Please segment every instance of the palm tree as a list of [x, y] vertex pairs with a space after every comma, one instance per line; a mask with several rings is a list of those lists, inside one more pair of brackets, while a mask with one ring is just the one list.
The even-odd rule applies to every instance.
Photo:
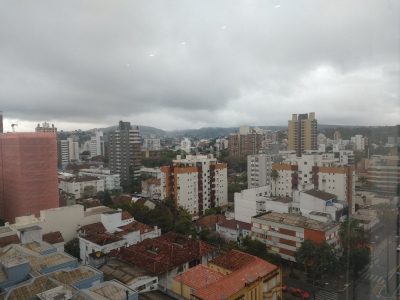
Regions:
[[279, 174], [277, 170], [273, 169], [271, 173], [271, 178], [273, 179], [275, 188], [275, 197], [276, 195], [276, 182], [279, 176]]

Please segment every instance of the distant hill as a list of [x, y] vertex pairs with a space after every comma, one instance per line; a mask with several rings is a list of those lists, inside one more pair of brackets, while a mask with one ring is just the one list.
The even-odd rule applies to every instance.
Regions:
[[[333, 134], [337, 129], [341, 134], [343, 139], [347, 139], [357, 134], [361, 134], [368, 137], [372, 143], [385, 143], [388, 136], [399, 136], [399, 125], [395, 126], [363, 126], [318, 124], [318, 132], [323, 133], [329, 138], [333, 138]], [[207, 127], [196, 129], [191, 129], [168, 131], [163, 130], [155, 127], [138, 125], [142, 136], [147, 137], [145, 136], [155, 135], [159, 137], [183, 137], [204, 138], [209, 139], [227, 136], [232, 133], [238, 132], [239, 127]], [[263, 129], [277, 131], [281, 130], [286, 131], [288, 126], [249, 126], [252, 127], [258, 127]], [[99, 129], [106, 133], [115, 130], [118, 126], [111, 126]]]

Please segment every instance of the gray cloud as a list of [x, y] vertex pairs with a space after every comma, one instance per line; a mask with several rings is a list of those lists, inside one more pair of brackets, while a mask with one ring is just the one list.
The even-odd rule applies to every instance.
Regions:
[[398, 1], [381, 0], [325, 1], [265, 1], [261, 0], [231, 1], [159, 1], [154, 0], [130, 1], [10, 1], [2, 1], [0, 13], [0, 107], [9, 117], [27, 121], [52, 120], [65, 124], [78, 123], [74, 127], [97, 124], [112, 124], [123, 118], [134, 122], [168, 129], [181, 127], [216, 126], [230, 126], [246, 123], [263, 125], [284, 124], [292, 112], [316, 111], [320, 122], [348, 124], [394, 124], [399, 121], [400, 5]]

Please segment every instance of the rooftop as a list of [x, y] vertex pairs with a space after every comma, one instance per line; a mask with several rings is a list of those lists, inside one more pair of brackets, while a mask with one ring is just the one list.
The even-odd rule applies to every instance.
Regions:
[[20, 240], [17, 234], [13, 234], [8, 236], [0, 237], [0, 248], [5, 247], [11, 244], [19, 244], [20, 242]]
[[254, 220], [266, 221], [271, 222], [282, 224], [289, 225], [297, 227], [311, 229], [321, 231], [327, 231], [339, 225], [335, 222], [323, 222], [315, 220], [310, 219], [306, 217], [298, 215], [285, 213], [279, 213], [270, 211], [266, 213], [258, 215], [252, 218]]
[[157, 238], [144, 240], [140, 243], [125, 248], [121, 248], [117, 255], [122, 260], [146, 270], [154, 275], [158, 275], [175, 268], [187, 262], [200, 259], [204, 255], [211, 253], [215, 251], [216, 248], [200, 240], [189, 238], [173, 232], [169, 232]]
[[130, 295], [136, 294], [136, 292], [125, 285], [115, 280], [107, 281], [93, 287], [83, 292], [88, 295], [93, 297], [93, 299], [110, 300], [123, 300], [127, 299], [126, 291]]
[[140, 278], [151, 276], [150, 274], [141, 268], [134, 266], [115, 258], [111, 258], [107, 260], [107, 264], [103, 265], [100, 269], [104, 274], [107, 279], [115, 279], [125, 284], [130, 285], [136, 281], [142, 279]]
[[97, 177], [93, 176], [77, 176], [75, 177], [61, 178], [59, 179], [60, 181], [71, 182], [69, 183], [76, 182], [85, 182], [90, 181], [101, 180]]
[[49, 278], [45, 276], [40, 276], [42, 277], [37, 277], [22, 285], [16, 287], [10, 290], [7, 295], [7, 300], [28, 300], [35, 299], [35, 296], [44, 292], [57, 288], [59, 285], [55, 282]]
[[222, 264], [232, 270], [233, 272], [225, 276], [221, 279], [203, 287], [194, 292], [194, 296], [195, 296], [201, 299], [213, 299], [217, 300], [222, 299], [226, 299], [232, 296], [246, 286], [264, 277], [273, 272], [278, 271], [278, 267], [266, 261], [254, 256], [235, 250], [231, 250], [231, 251], [220, 257], [210, 262], [216, 264], [215, 261], [218, 260], [218, 265]]
[[220, 280], [224, 277], [224, 274], [216, 271], [206, 266], [200, 264], [173, 278], [178, 282], [181, 282], [187, 286], [195, 290], [203, 288], [211, 284]]
[[116, 210], [105, 206], [98, 206], [96, 207], [88, 208], [84, 213], [85, 217], [88, 216], [100, 214], [107, 212], [113, 211], [117, 211]]
[[66, 269], [54, 272], [48, 275], [50, 277], [64, 284], [73, 285], [81, 281], [92, 277], [98, 273], [100, 273], [98, 271], [93, 269], [93, 268], [86, 266], [80, 266], [80, 267], [73, 269]]
[[336, 195], [328, 193], [323, 191], [317, 190], [311, 189], [313, 190], [308, 190], [303, 192], [314, 197], [324, 200], [328, 200], [337, 199]]
[[46, 234], [43, 235], [43, 241], [44, 241], [50, 244], [55, 244], [64, 242], [64, 239], [60, 231], [56, 231], [54, 232], [50, 232]]
[[234, 230], [239, 229], [244, 229], [250, 231], [251, 229], [251, 224], [240, 221], [233, 219], [229, 219], [231, 220], [226, 220], [222, 222], [218, 223], [219, 226], [227, 228]]

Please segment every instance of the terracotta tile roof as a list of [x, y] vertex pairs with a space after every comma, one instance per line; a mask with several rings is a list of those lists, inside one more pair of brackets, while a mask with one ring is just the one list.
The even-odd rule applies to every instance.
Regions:
[[0, 248], [3, 247], [5, 247], [11, 244], [19, 244], [20, 242], [20, 240], [17, 234], [13, 234], [15, 235], [3, 236], [5, 237], [0, 237]]
[[152, 239], [147, 239], [135, 245], [121, 249], [117, 255], [121, 260], [144, 269], [152, 274], [157, 275], [164, 273], [177, 267], [187, 262], [195, 262], [199, 263], [203, 255], [214, 253], [215, 249], [216, 248], [200, 240], [190, 238], [171, 232], [169, 232], [160, 237]]
[[80, 230], [81, 231], [85, 232], [86, 235], [97, 234], [104, 233], [106, 232], [106, 228], [104, 226], [101, 222], [97, 222], [97, 223], [90, 224], [82, 226]]
[[254, 263], [246, 266], [241, 269], [230, 274], [218, 281], [194, 292], [194, 296], [200, 299], [209, 300], [215, 300], [226, 299], [232, 296], [249, 284], [256, 281], [260, 278], [262, 278], [266, 276], [270, 273], [278, 269], [278, 267], [260, 259], [256, 259]]
[[209, 285], [222, 279], [225, 275], [210, 268], [206, 266], [200, 264], [173, 278], [178, 282], [181, 282], [187, 286], [193, 289], [197, 290], [205, 287]]
[[131, 203], [132, 199], [133, 198], [129, 195], [121, 195], [113, 197], [112, 202], [115, 204], [127, 204]]
[[230, 261], [229, 256], [235, 256], [236, 258], [239, 256], [237, 252], [241, 253], [243, 258], [250, 255], [251, 259], [246, 259], [248, 263], [242, 264], [240, 268], [221, 279], [194, 292], [194, 296], [200, 299], [214, 300], [225, 299], [233, 295], [245, 287], [246, 285], [256, 281], [261, 278], [263, 278], [274, 271], [278, 270], [278, 267], [259, 258], [239, 251], [234, 250], [224, 255], [224, 259]]
[[251, 229], [251, 224], [249, 223], [247, 223], [233, 219], [229, 220], [226, 220], [222, 222], [218, 223], [219, 226], [235, 230], [238, 229], [252, 230]]
[[85, 236], [83, 238], [89, 241], [98, 245], [102, 246], [123, 240], [123, 239], [115, 235], [106, 233], [101, 233], [103, 234], [96, 234]]
[[236, 250], [232, 250], [230, 251], [224, 255], [218, 257], [209, 262], [210, 264], [214, 264], [218, 266], [231, 271], [235, 271], [249, 264], [254, 262], [254, 260], [258, 257]]
[[139, 230], [141, 235], [142, 234], [155, 230], [154, 229], [154, 228], [148, 225], [141, 223], [137, 221], [134, 221], [126, 225], [118, 227], [118, 228], [123, 230], [122, 232], [118, 232], [117, 235], [120, 236], [124, 235], [130, 232], [138, 231]]
[[43, 241], [44, 241], [50, 244], [54, 244], [64, 242], [64, 239], [60, 231], [56, 231], [54, 232], [50, 232], [46, 234], [43, 235]]
[[199, 227], [206, 228], [210, 228], [215, 226], [215, 224], [222, 222], [226, 220], [226, 217], [223, 215], [208, 215], [200, 218], [196, 221], [196, 225]]
[[121, 215], [122, 220], [132, 219], [133, 218], [131, 214], [127, 211], [123, 211]]

